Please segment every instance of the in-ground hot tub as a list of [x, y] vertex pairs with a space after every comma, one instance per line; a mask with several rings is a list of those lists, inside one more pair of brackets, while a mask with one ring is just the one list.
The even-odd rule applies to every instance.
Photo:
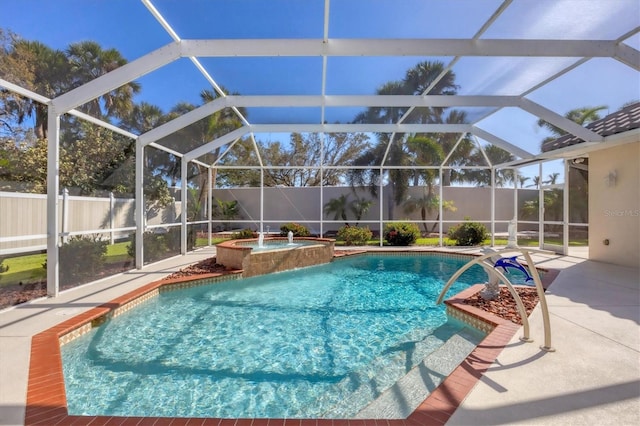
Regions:
[[335, 240], [323, 238], [295, 238], [293, 242], [289, 243], [288, 239], [283, 237], [264, 238], [263, 244], [259, 245], [257, 239], [232, 240], [221, 243], [216, 246], [216, 262], [230, 268], [243, 270], [243, 277], [249, 277], [327, 263], [333, 259]]

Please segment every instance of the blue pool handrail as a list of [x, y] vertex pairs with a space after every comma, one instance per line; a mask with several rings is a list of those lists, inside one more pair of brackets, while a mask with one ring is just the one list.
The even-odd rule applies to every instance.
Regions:
[[487, 264], [486, 260], [497, 254], [518, 252], [523, 255], [531, 271], [531, 276], [535, 284], [543, 316], [544, 334], [544, 345], [540, 347], [543, 351], [552, 352], [556, 350], [551, 346], [550, 318], [543, 287], [538, 271], [530, 255], [531, 252], [548, 253], [543, 251], [516, 247], [517, 248], [506, 248], [490, 252], [474, 258], [458, 270], [448, 281], [441, 292], [437, 300], [437, 304], [441, 304], [450, 287], [462, 274], [473, 265], [478, 264], [491, 271], [498, 276], [501, 281], [505, 284], [515, 301], [523, 323], [523, 336], [520, 340], [530, 342], [529, 324], [525, 309], [521, 299], [506, 276], [499, 270]]

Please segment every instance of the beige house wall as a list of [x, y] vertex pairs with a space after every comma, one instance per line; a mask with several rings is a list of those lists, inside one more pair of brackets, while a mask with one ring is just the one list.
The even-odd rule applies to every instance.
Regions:
[[636, 142], [590, 153], [589, 162], [589, 257], [593, 260], [634, 267], [640, 267], [640, 140]]

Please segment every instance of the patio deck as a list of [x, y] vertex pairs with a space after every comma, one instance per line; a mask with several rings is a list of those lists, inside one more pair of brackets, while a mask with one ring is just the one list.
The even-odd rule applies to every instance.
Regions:
[[[447, 422], [453, 425], [506, 424], [640, 424], [640, 313], [639, 270], [588, 261], [578, 257], [538, 254], [533, 257], [538, 265], [562, 270], [546, 294], [551, 316], [552, 343], [557, 352], [549, 353], [539, 350], [543, 337], [540, 307], [536, 308], [531, 317], [531, 336], [537, 340], [533, 343], [521, 343], [518, 332]], [[190, 264], [214, 255], [214, 249], [207, 248], [155, 264], [92, 284], [65, 292], [56, 299], [43, 299], [0, 312], [0, 425], [20, 425], [24, 423], [31, 340], [32, 336], [57, 324]], [[475, 250], [456, 250], [466, 252]]]

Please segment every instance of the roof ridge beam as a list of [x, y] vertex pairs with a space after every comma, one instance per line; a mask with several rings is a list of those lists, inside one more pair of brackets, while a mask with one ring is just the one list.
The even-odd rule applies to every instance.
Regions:
[[628, 45], [621, 42], [616, 47], [616, 51], [614, 56], [614, 60], [615, 59], [632, 68], [636, 70], [636, 71], [640, 71], [640, 51]]
[[345, 124], [340, 123], [330, 124], [310, 123], [312, 124], [301, 124], [293, 123], [291, 124], [255, 124], [250, 126], [251, 132], [256, 133], [308, 133], [318, 133], [322, 132], [329, 133], [354, 133], [356, 132], [367, 133], [464, 133], [472, 131], [470, 124], [387, 124], [367, 123]]
[[618, 46], [617, 40], [559, 40], [537, 39], [375, 39], [343, 39], [331, 38], [327, 40], [319, 39], [198, 39], [181, 40], [180, 44], [183, 56], [192, 57], [242, 57], [293, 56], [310, 57], [317, 56], [460, 56], [575, 57], [615, 57]]
[[526, 159], [532, 158], [535, 156], [533, 154], [510, 143], [494, 135], [493, 134], [475, 126], [471, 126], [472, 128], [471, 133], [478, 137], [487, 141], [488, 142], [516, 155], [521, 158]]
[[172, 42], [118, 68], [64, 94], [52, 100], [52, 104], [59, 113], [65, 113], [98, 97], [103, 95], [124, 85], [179, 58], [181, 50], [180, 43], [176, 42]]
[[167, 136], [225, 108], [230, 106], [229, 97], [219, 97], [170, 121], [159, 126], [139, 136], [138, 142], [144, 146]]
[[524, 110], [575, 136], [588, 142], [599, 142], [604, 140], [603, 136], [586, 128], [539, 104], [523, 97], [521, 100], [520, 107]]
[[183, 158], [186, 161], [191, 161], [198, 158], [203, 155], [207, 154], [216, 149], [226, 144], [234, 141], [240, 138], [249, 132], [250, 130], [248, 126], [244, 126], [211, 141], [185, 154]]
[[446, 95], [330, 95], [323, 96], [319, 95], [251, 95], [247, 96], [239, 95], [230, 95], [226, 97], [230, 105], [241, 107], [272, 107], [280, 106], [303, 107], [325, 106], [329, 107], [360, 106], [366, 107], [375, 106], [404, 107], [414, 106], [418, 107], [439, 106], [443, 107], [464, 106], [472, 107], [477, 106], [518, 106], [520, 102], [520, 96], [468, 96]]

